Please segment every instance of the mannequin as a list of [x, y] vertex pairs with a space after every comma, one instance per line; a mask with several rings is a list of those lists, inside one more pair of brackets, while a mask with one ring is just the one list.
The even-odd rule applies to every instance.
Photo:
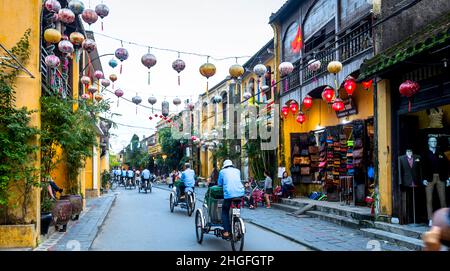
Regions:
[[436, 186], [438, 192], [441, 208], [446, 208], [445, 190], [445, 186], [450, 186], [449, 174], [448, 161], [445, 155], [437, 150], [437, 137], [430, 136], [428, 140], [428, 150], [424, 158], [424, 178], [423, 183], [426, 188], [427, 214], [428, 214], [429, 226], [432, 226], [433, 206], [433, 197], [434, 187]]
[[422, 179], [422, 158], [418, 155], [413, 154], [412, 149], [407, 149], [405, 155], [399, 157], [399, 183], [402, 189], [402, 210], [404, 214], [410, 214], [410, 206], [412, 206], [413, 216], [413, 221], [416, 225], [416, 213], [415, 206], [416, 208], [415, 197], [416, 188]]
[[428, 109], [427, 112], [429, 119], [429, 124], [428, 128], [443, 128], [443, 116], [444, 114], [443, 109], [439, 108], [431, 108], [433, 109]]

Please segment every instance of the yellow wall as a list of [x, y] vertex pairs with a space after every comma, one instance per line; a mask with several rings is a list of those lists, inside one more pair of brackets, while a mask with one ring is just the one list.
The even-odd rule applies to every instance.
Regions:
[[[428, 128], [430, 122], [429, 117], [426, 111], [427, 110], [425, 110], [417, 112], [408, 114], [411, 115], [418, 116], [419, 118], [419, 129], [424, 129]], [[444, 115], [443, 116], [443, 123], [450, 123], [450, 105], [446, 105], [444, 106], [440, 106], [439, 108], [443, 110]]]
[[[68, 182], [68, 174], [67, 167], [64, 161], [65, 160], [58, 162], [57, 166], [50, 174], [52, 178], [59, 187], [65, 189], [63, 190], [67, 191], [68, 185], [67, 180]], [[56, 147], [56, 160], [63, 159], [63, 151], [60, 146]]]
[[[313, 99], [313, 105], [309, 110], [305, 112], [306, 118], [306, 122], [301, 125], [296, 121], [296, 115], [289, 113], [288, 117], [283, 122], [284, 144], [285, 162], [287, 171], [289, 172], [290, 166], [291, 151], [290, 134], [293, 133], [306, 133], [311, 131], [320, 129], [319, 124], [323, 128], [330, 126], [335, 126], [343, 123], [343, 121], [351, 121], [361, 119], [366, 119], [373, 116], [373, 92], [372, 88], [368, 91], [359, 86], [357, 90], [354, 93], [353, 99], [359, 114], [349, 116], [348, 118], [344, 118], [338, 119], [334, 110], [321, 99]], [[343, 92], [341, 92], [341, 96], [344, 96]]]
[[392, 215], [392, 179], [391, 164], [392, 162], [390, 149], [392, 149], [391, 140], [391, 128], [392, 130], [391, 121], [391, 92], [389, 82], [390, 81], [384, 80], [377, 83], [377, 107], [378, 137], [378, 156], [379, 164], [378, 177], [379, 183], [380, 205], [380, 214], [390, 216]]
[[92, 190], [93, 188], [93, 172], [92, 174], [93, 166], [93, 162], [92, 158], [88, 158], [86, 159], [85, 172], [85, 189], [88, 190]]

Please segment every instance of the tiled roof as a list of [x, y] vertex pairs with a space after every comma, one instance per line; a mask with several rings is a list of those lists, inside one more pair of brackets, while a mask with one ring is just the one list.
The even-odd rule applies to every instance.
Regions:
[[285, 15], [289, 15], [289, 11], [293, 11], [293, 7], [300, 4], [302, 0], [289, 0], [285, 2], [278, 11], [274, 13], [270, 16], [269, 23], [271, 23], [277, 19], [283, 14], [288, 13]]

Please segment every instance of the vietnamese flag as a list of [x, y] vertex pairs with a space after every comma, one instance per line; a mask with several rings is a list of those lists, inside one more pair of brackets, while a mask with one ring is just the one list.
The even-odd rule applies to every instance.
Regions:
[[293, 52], [295, 53], [299, 53], [301, 50], [303, 44], [302, 41], [302, 35], [300, 25], [298, 28], [297, 34], [293, 41], [291, 43], [291, 47]]

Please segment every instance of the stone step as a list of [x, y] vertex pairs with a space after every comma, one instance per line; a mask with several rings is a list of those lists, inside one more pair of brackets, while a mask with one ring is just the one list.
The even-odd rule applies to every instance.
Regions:
[[381, 230], [390, 232], [392, 233], [401, 235], [417, 239], [422, 240], [422, 234], [428, 230], [429, 228], [425, 226], [411, 227], [413, 226], [405, 225], [401, 225], [383, 222], [379, 222], [377, 221], [375, 222], [374, 223], [374, 228]]
[[415, 238], [413, 238], [390, 232], [377, 229], [369, 228], [362, 228], [364, 229], [360, 229], [360, 230], [363, 234], [364, 235], [370, 238], [374, 238], [388, 241], [392, 243], [394, 243], [400, 246], [405, 247], [412, 250], [419, 251], [423, 250], [424, 246], [423, 241]]
[[291, 205], [279, 203], [271, 203], [271, 206], [275, 208], [286, 212], [291, 213], [295, 212], [299, 210], [299, 208]]
[[306, 211], [306, 214], [320, 219], [326, 221], [334, 223], [339, 225], [348, 227], [356, 229], [359, 229], [360, 227], [359, 221], [354, 219], [343, 216], [338, 215], [331, 213], [327, 213], [319, 211]]

